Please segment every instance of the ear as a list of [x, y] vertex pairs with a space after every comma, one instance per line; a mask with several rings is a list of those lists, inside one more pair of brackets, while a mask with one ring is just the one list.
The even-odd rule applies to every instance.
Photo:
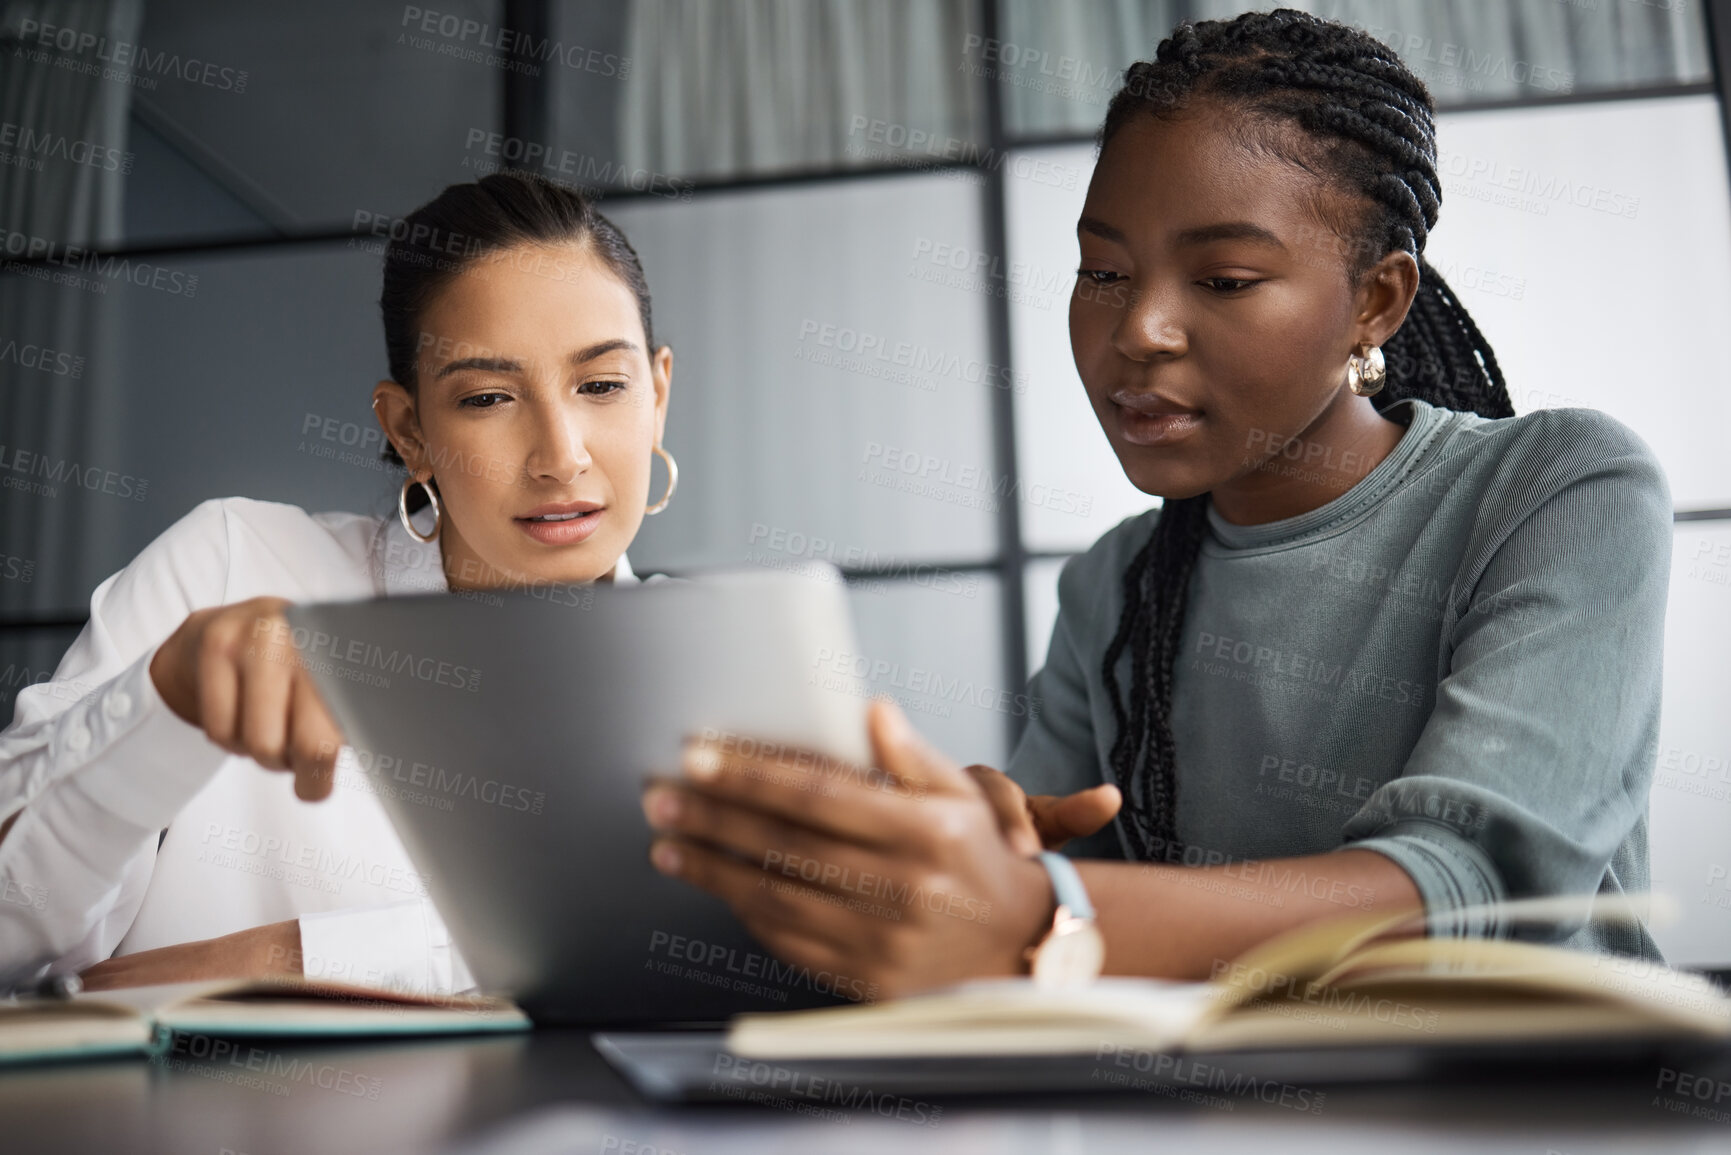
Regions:
[[1417, 261], [1403, 250], [1387, 254], [1368, 270], [1361, 279], [1355, 302], [1354, 343], [1380, 346], [1393, 336], [1403, 322], [1416, 296], [1420, 278]]
[[664, 345], [656, 349], [651, 359], [652, 378], [654, 391], [654, 444], [660, 445], [663, 439], [673, 370], [673, 356], [671, 347]]
[[392, 380], [380, 380], [373, 391], [373, 409], [385, 436], [396, 449], [407, 465], [411, 474], [419, 477], [426, 467], [424, 445], [418, 421], [415, 399], [404, 386]]

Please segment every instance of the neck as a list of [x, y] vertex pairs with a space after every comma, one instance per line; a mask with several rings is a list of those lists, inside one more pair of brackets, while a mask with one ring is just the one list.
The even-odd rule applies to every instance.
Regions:
[[[449, 589], [453, 591], [494, 589], [559, 583], [555, 580], [493, 565], [475, 553], [447, 515], [438, 538], [442, 566]], [[617, 560], [608, 570], [591, 580], [610, 583], [615, 580], [618, 570]]]
[[448, 516], [440, 531], [438, 542], [441, 555], [441, 562], [448, 586], [452, 591], [490, 588], [505, 584], [502, 580], [506, 576], [480, 559], [468, 546]]
[[1325, 505], [1345, 493], [1390, 455], [1406, 428], [1379, 413], [1369, 399], [1342, 390], [1323, 413], [1292, 439], [1262, 461], [1211, 490], [1211, 503], [1223, 519], [1234, 525], [1255, 525], [1294, 517]]

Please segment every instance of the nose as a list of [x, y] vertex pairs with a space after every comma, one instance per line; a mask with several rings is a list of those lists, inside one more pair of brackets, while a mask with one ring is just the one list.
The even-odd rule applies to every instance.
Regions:
[[569, 484], [591, 467], [592, 459], [587, 447], [584, 415], [579, 406], [562, 406], [556, 403], [543, 403], [532, 410], [535, 427], [530, 453], [525, 465], [529, 478], [550, 480], [559, 484]]
[[1187, 334], [1181, 320], [1177, 289], [1154, 285], [1133, 287], [1128, 290], [1125, 303], [1112, 335], [1114, 349], [1130, 360], [1144, 362], [1164, 357], [1178, 357], [1187, 352]]

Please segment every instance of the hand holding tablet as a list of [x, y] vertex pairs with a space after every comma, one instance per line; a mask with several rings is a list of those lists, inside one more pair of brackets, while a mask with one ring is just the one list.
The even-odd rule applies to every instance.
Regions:
[[985, 975], [1025, 973], [1025, 954], [1052, 923], [1053, 895], [1045, 869], [1033, 857], [1041, 842], [1092, 832], [1050, 822], [1041, 830], [1035, 817], [1102, 815], [1095, 829], [1116, 811], [1116, 789], [1108, 787], [1016, 810], [1022, 792], [1006, 779], [993, 783], [985, 767], [963, 769], [924, 742], [892, 702], [872, 702], [867, 718], [875, 765], [862, 768], [769, 746], [766, 754], [743, 743], [691, 742], [684, 750], [682, 779], [654, 781], [644, 792], [644, 814], [662, 835], [651, 848], [651, 860], [662, 873], [683, 879], [725, 900], [756, 939], [779, 957], [800, 965], [845, 971], [873, 983], [881, 996], [894, 996]]

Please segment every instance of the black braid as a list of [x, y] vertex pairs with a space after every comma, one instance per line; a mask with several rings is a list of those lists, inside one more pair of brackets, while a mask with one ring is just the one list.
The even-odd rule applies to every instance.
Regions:
[[[1356, 29], [1289, 9], [1246, 13], [1230, 21], [1183, 22], [1159, 46], [1154, 60], [1132, 64], [1108, 110], [1100, 135], [1101, 148], [1132, 116], [1170, 116], [1195, 96], [1304, 130], [1302, 147], [1341, 187], [1355, 190], [1366, 202], [1348, 271], [1354, 280], [1390, 251], [1407, 251], [1419, 262], [1420, 288], [1401, 328], [1384, 346], [1388, 380], [1374, 401], [1379, 411], [1406, 397], [1491, 418], [1513, 416], [1502, 373], [1489, 344], [1447, 284], [1421, 255], [1441, 205], [1432, 96], [1387, 45]], [[1206, 528], [1207, 495], [1165, 501], [1154, 532], [1123, 575], [1124, 607], [1117, 631], [1104, 656], [1103, 675], [1118, 729], [1110, 755], [1111, 768], [1126, 801], [1121, 817], [1140, 857], [1177, 860], [1175, 753], [1171, 722], [1173, 676], [1189, 586]], [[1121, 701], [1116, 666], [1127, 648], [1132, 656], [1127, 707]]]

